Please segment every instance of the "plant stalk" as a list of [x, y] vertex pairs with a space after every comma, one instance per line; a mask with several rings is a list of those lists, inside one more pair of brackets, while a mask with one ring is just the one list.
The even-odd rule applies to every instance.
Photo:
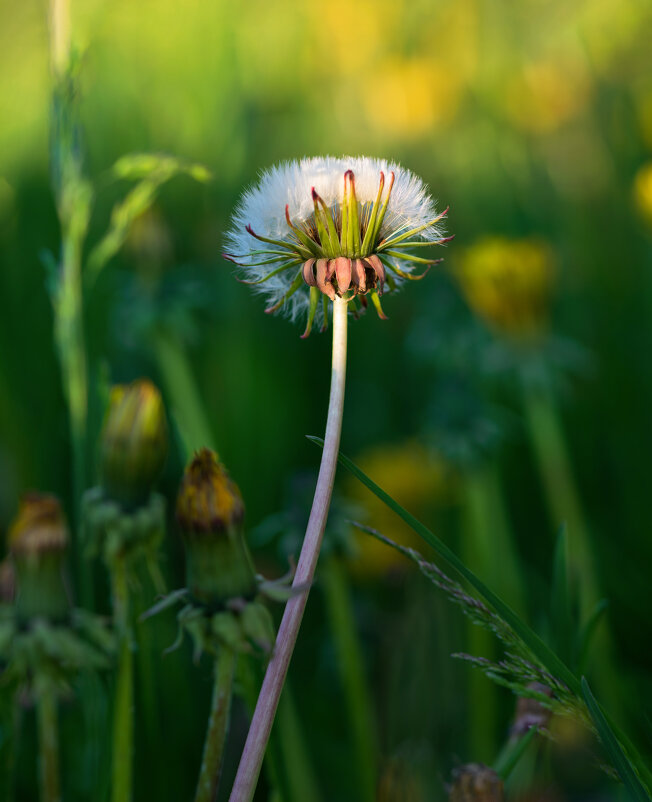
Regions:
[[222, 758], [228, 727], [236, 659], [235, 652], [223, 646], [215, 660], [213, 695], [209, 720], [205, 740], [203, 756], [195, 798], [195, 802], [214, 802], [217, 792], [221, 770]]
[[350, 720], [359, 786], [358, 792], [361, 802], [375, 802], [377, 769], [376, 764], [376, 732], [367, 682], [365, 676], [363, 654], [354, 623], [351, 595], [344, 569], [338, 557], [330, 555], [323, 570], [326, 607], [331, 631], [334, 638], [340, 676], [345, 696], [347, 713]]
[[545, 492], [546, 499], [555, 527], [567, 523], [569, 554], [571, 568], [581, 579], [579, 587], [583, 617], [587, 618], [600, 598], [590, 534], [582, 508], [557, 408], [551, 390], [546, 386], [532, 387], [526, 378], [524, 385], [524, 410], [528, 429]]
[[178, 428], [184, 451], [188, 460], [195, 451], [202, 447], [207, 447], [216, 452], [213, 434], [198, 392], [196, 383], [182, 346], [173, 335], [159, 328], [154, 334], [154, 348], [173, 416]]
[[119, 639], [119, 658], [114, 707], [113, 734], [112, 802], [130, 802], [132, 797], [133, 720], [134, 695], [133, 682], [133, 654], [129, 621], [129, 601], [126, 563], [124, 557], [120, 556], [114, 560], [111, 571], [113, 591], [114, 620]]
[[347, 342], [347, 302], [337, 296], [333, 302], [333, 339], [331, 385], [323, 453], [312, 507], [293, 583], [294, 589], [305, 589], [287, 602], [279, 630], [273, 655], [266, 672], [230, 798], [231, 802], [249, 802], [253, 797], [274, 718], [306, 605], [310, 585], [313, 580], [328, 512], [336, 469], [342, 422], [345, 382]]
[[55, 690], [48, 681], [39, 692], [37, 703], [37, 711], [40, 759], [40, 790], [41, 802], [60, 802], [61, 798], [59, 774], [59, 747], [57, 725], [57, 699]]

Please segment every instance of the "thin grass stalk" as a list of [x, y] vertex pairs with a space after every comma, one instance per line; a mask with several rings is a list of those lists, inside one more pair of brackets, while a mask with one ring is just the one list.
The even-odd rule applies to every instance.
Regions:
[[[504, 507], [499, 479], [495, 466], [480, 466], [468, 472], [465, 479], [465, 530], [463, 559], [475, 572], [487, 578], [509, 604], [521, 614], [524, 609], [524, 593], [514, 541], [507, 513]], [[497, 729], [497, 689], [481, 672], [473, 670], [469, 672], [469, 747], [474, 760], [488, 763], [493, 751]], [[490, 657], [495, 645], [491, 634], [467, 621], [467, 633], [470, 653]]]
[[[80, 159], [75, 151], [74, 116], [72, 92], [67, 85], [71, 59], [70, 0], [51, 0], [49, 11], [51, 68], [53, 81], [52, 118], [52, 157], [55, 194], [62, 238], [56, 290], [53, 300], [55, 340], [61, 365], [63, 388], [69, 411], [73, 472], [73, 497], [78, 509], [87, 482], [87, 460], [86, 455], [88, 388], [87, 361], [84, 336], [82, 278], [82, 250], [88, 224], [89, 196], [81, 175]], [[90, 572], [81, 570], [81, 546], [75, 539], [72, 544], [72, 558], [83, 605], [91, 606], [92, 589]]]
[[335, 556], [329, 556], [323, 568], [323, 573], [326, 608], [330, 629], [335, 641], [337, 663], [345, 697], [347, 714], [350, 721], [359, 787], [358, 791], [361, 802], [374, 802], [376, 795], [377, 765], [377, 740], [372, 705], [368, 689], [369, 685], [365, 676], [363, 655], [358, 635], [354, 623], [355, 619], [348, 580], [340, 560]]
[[201, 447], [209, 448], [217, 453], [213, 434], [185, 353], [177, 340], [167, 332], [160, 329], [154, 333], [154, 347], [173, 417], [176, 423], [187, 459], [191, 458], [193, 453]]
[[204, 746], [203, 756], [195, 798], [195, 802], [213, 802], [216, 797], [221, 770], [222, 758], [228, 727], [236, 659], [235, 651], [223, 646], [215, 658], [213, 696]]
[[[165, 593], [163, 589], [145, 578], [135, 603], [136, 637], [138, 648], [135, 658], [135, 669], [138, 680], [138, 697], [149, 753], [155, 761], [156, 750], [162, 733], [162, 722], [159, 686], [159, 677], [157, 670], [158, 659], [163, 648], [157, 643], [156, 630], [152, 621], [141, 621], [140, 617], [151, 604], [152, 595]], [[161, 772], [153, 772], [153, 776], [150, 776], [151, 792], [156, 798], [164, 797], [166, 789], [166, 780]], [[152, 563], [158, 567], [158, 563], [152, 559]], [[178, 697], [175, 703], [180, 704]]]
[[[293, 584], [294, 588], [305, 588], [313, 580], [330, 502], [335, 474], [341, 430], [344, 399], [347, 337], [347, 303], [337, 296], [333, 302], [333, 340], [331, 386], [323, 453], [312, 507]], [[308, 593], [306, 589], [288, 601], [278, 633], [274, 652], [267, 669], [230, 798], [231, 802], [249, 802], [253, 797], [274, 718], [307, 601]]]
[[312, 802], [320, 802], [321, 796], [308, 751], [308, 742], [302, 729], [293, 692], [287, 681], [280, 699], [276, 721], [269, 741], [268, 754], [277, 734], [281, 736], [276, 739], [282, 754], [282, 765], [285, 770], [287, 790], [287, 797], [279, 795], [283, 802], [303, 802], [308, 799]]
[[557, 407], [549, 387], [533, 386], [526, 380], [524, 384], [524, 412], [530, 438], [543, 485], [546, 499], [555, 527], [565, 522], [567, 526], [570, 562], [573, 569], [583, 578], [579, 589], [584, 617], [588, 616], [600, 598], [590, 535], [579, 496]]
[[41, 802], [60, 802], [61, 798], [59, 767], [59, 746], [57, 720], [57, 702], [56, 691], [48, 681], [39, 691], [36, 705], [37, 709], [39, 749], [39, 773]]
[[124, 558], [117, 557], [111, 571], [115, 626], [119, 640], [119, 657], [114, 706], [112, 772], [112, 802], [128, 802], [132, 799], [134, 722], [133, 721], [134, 695], [133, 680], [133, 653], [129, 620], [129, 597], [127, 575], [127, 568]]

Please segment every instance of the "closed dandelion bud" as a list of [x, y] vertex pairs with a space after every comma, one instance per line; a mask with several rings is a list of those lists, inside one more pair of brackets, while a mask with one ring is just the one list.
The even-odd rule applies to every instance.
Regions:
[[482, 764], [468, 764], [457, 769], [453, 773], [453, 782], [449, 790], [449, 802], [503, 802], [504, 796], [503, 782], [494, 770]]
[[146, 503], [165, 462], [168, 444], [167, 428], [162, 400], [158, 389], [148, 380], [139, 380], [127, 385], [119, 385], [113, 388], [101, 438], [101, 464], [102, 484], [106, 495], [121, 504], [122, 508], [133, 508]]
[[68, 541], [68, 531], [59, 502], [54, 496], [36, 493], [29, 493], [23, 497], [16, 517], [9, 530], [8, 543], [16, 571], [16, 613], [20, 622], [25, 623], [36, 618], [43, 618], [52, 621], [61, 621], [69, 615], [70, 605], [63, 574], [64, 562]]
[[205, 448], [197, 452], [187, 467], [181, 484], [176, 511], [177, 520], [186, 546], [187, 585], [192, 597], [212, 610], [220, 608], [229, 600], [237, 598], [252, 599], [257, 591], [255, 574], [243, 533], [244, 506], [239, 490], [213, 452]]

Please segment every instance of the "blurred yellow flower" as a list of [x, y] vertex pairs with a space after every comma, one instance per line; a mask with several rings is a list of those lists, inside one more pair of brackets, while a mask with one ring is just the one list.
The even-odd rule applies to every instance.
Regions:
[[634, 193], [636, 205], [641, 213], [648, 223], [652, 225], [652, 162], [649, 162], [640, 168], [636, 175], [634, 183]]
[[[361, 469], [401, 504], [418, 517], [426, 517], [433, 504], [447, 496], [452, 484], [449, 470], [443, 462], [435, 458], [417, 440], [409, 440], [401, 443], [374, 447], [361, 455], [357, 461]], [[351, 480], [349, 488], [350, 497], [368, 513], [363, 522], [401, 545], [421, 550], [425, 547], [423, 541], [383, 503], [373, 495], [356, 480]], [[407, 569], [410, 563], [396, 551], [367, 534], [355, 529], [354, 534], [356, 552], [349, 562], [352, 572], [362, 578], [377, 576], [387, 573], [393, 569]]]
[[549, 133], [577, 115], [586, 105], [589, 95], [590, 86], [586, 72], [580, 62], [576, 60], [563, 62], [550, 59], [527, 64], [508, 81], [505, 93], [505, 104], [507, 113], [514, 124], [526, 131], [534, 133]]
[[416, 138], [451, 121], [458, 108], [461, 93], [460, 80], [442, 63], [427, 57], [405, 59], [394, 56], [379, 63], [376, 69], [367, 79], [363, 98], [367, 115], [372, 126], [386, 134], [404, 138]]
[[458, 273], [461, 284], [469, 305], [489, 326], [507, 335], [525, 339], [538, 336], [547, 324], [549, 301], [554, 275], [552, 255], [546, 243], [531, 239], [512, 240], [494, 236], [484, 238], [468, 249], [463, 256]]

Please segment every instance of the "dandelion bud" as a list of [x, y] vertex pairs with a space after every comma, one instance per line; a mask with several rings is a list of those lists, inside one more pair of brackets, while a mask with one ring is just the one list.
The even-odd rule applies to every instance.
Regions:
[[54, 496], [29, 492], [21, 501], [18, 513], [9, 531], [8, 543], [16, 571], [16, 608], [18, 619], [24, 623], [38, 617], [53, 621], [58, 621], [67, 618], [70, 606], [63, 577], [63, 564], [68, 542], [68, 532], [59, 502]]
[[449, 790], [449, 802], [503, 802], [504, 796], [503, 782], [494, 770], [482, 764], [468, 764], [457, 769], [453, 773], [453, 783]]
[[161, 396], [156, 387], [148, 380], [139, 380], [127, 385], [119, 385], [113, 388], [101, 438], [101, 464], [102, 482], [105, 494], [127, 508], [137, 507], [145, 503], [149, 497], [155, 482], [162, 469], [167, 453], [167, 428]]
[[187, 572], [187, 584], [190, 592], [195, 599], [210, 608], [216, 609], [223, 606], [227, 600], [237, 598], [252, 599], [256, 593], [255, 574], [243, 533], [244, 507], [239, 490], [213, 452], [205, 448], [197, 452], [187, 467], [181, 484], [176, 511], [177, 520], [186, 545]]

